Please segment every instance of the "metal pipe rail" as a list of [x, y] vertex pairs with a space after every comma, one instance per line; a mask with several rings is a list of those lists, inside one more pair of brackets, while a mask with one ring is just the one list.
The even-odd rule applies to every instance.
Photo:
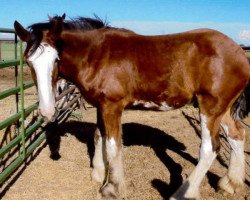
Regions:
[[19, 59], [13, 59], [15, 60], [1, 61], [0, 62], [0, 69], [12, 66], [16, 66], [19, 65], [20, 61]]
[[0, 28], [0, 32], [3, 33], [11, 33], [15, 34], [15, 30], [14, 29], [6, 28]]
[[[10, 96], [19, 92], [20, 92], [20, 86], [16, 86], [18, 87], [11, 88], [4, 91], [0, 93], [0, 100], [1, 100]], [[29, 88], [35, 85], [33, 81], [29, 81], [25, 83], [24, 84], [24, 90]], [[1, 131], [1, 127], [0, 129]]]

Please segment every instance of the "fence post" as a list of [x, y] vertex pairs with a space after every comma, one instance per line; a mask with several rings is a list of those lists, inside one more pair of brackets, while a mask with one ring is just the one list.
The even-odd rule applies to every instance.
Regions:
[[[14, 58], [17, 59], [17, 45], [18, 41], [17, 39], [17, 35], [15, 32], [14, 43]], [[19, 111], [19, 94], [17, 93], [15, 94], [16, 108], [16, 113], [20, 112]], [[15, 67], [15, 85], [17, 88], [18, 84], [18, 67], [17, 65], [13, 66]], [[15, 129], [16, 133], [14, 134], [19, 135], [20, 133], [20, 129], [19, 131], [20, 125], [19, 119], [16, 124], [16, 131]], [[19, 152], [20, 154], [20, 151]]]
[[24, 83], [23, 76], [24, 78], [23, 71], [23, 65], [22, 48], [22, 43], [20, 40], [20, 87], [21, 103], [21, 127], [22, 143], [22, 149], [23, 161], [26, 157], [26, 152], [25, 141], [26, 137], [25, 122], [25, 115], [24, 98]]
[[2, 42], [0, 40], [0, 62], [2, 59], [1, 51], [2, 53], [1, 48], [1, 44]]

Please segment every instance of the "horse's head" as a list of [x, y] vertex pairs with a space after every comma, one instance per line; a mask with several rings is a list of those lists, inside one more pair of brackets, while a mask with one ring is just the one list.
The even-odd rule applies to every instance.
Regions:
[[49, 19], [49, 23], [45, 23], [35, 24], [29, 27], [29, 30], [26, 30], [22, 25], [15, 21], [14, 25], [16, 33], [20, 38], [22, 40], [28, 44], [25, 50], [24, 56], [28, 64], [31, 68], [32, 76], [35, 80], [37, 85], [39, 97], [39, 114], [43, 116], [46, 120], [52, 121], [54, 117], [56, 111], [55, 104], [55, 90], [56, 82], [58, 75], [58, 71], [57, 66], [59, 59], [58, 47], [58, 43], [63, 26], [63, 21], [65, 18], [65, 14], [61, 17], [55, 17]]

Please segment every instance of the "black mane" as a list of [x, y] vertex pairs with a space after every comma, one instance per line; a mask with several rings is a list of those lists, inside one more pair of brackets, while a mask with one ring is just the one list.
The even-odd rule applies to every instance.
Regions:
[[[102, 20], [97, 16], [94, 17], [96, 18], [79, 17], [75, 19], [67, 20], [66, 19], [63, 23], [64, 27], [64, 30], [90, 30], [102, 28], [111, 28], [108, 24], [108, 23]], [[31, 32], [41, 30], [41, 31], [50, 29], [50, 23], [48, 20], [47, 22], [37, 23], [34, 24], [29, 26], [28, 28]], [[56, 16], [51, 19], [56, 19], [61, 17]]]
[[[97, 16], [95, 14], [95, 18], [79, 17], [75, 19], [68, 20], [64, 20], [63, 23], [63, 29], [66, 30], [91, 30], [103, 28], [114, 28], [110, 26], [109, 26], [107, 22], [102, 20]], [[51, 25], [52, 24], [48, 21], [46, 22], [36, 23], [29, 26], [28, 27], [31, 33], [31, 38], [29, 42], [28, 40], [27, 46], [25, 51], [25, 55], [29, 54], [29, 55], [33, 54], [38, 47], [39, 47], [43, 37], [43, 35], [42, 31], [49, 30]], [[62, 17], [56, 16], [55, 16], [51, 19], [54, 20], [61, 18]]]
[[72, 30], [72, 29], [83, 30], [90, 30], [102, 28], [111, 28], [106, 21], [101, 20], [100, 18], [96, 16], [95, 18], [78, 17], [76, 20], [66, 21], [65, 25], [65, 29]]

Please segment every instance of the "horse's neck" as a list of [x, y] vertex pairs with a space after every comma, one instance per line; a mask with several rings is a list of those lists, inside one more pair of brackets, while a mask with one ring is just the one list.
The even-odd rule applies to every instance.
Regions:
[[84, 70], [87, 66], [83, 63], [88, 62], [84, 60], [87, 59], [88, 55], [88, 51], [89, 47], [92, 43], [91, 39], [88, 35], [85, 37], [84, 33], [80, 34], [76, 33], [76, 34], [67, 33], [63, 35], [63, 49], [60, 58], [60, 67], [59, 71], [62, 76], [68, 80], [78, 85], [80, 80], [79, 81], [79, 76], [81, 76], [84, 72]]

